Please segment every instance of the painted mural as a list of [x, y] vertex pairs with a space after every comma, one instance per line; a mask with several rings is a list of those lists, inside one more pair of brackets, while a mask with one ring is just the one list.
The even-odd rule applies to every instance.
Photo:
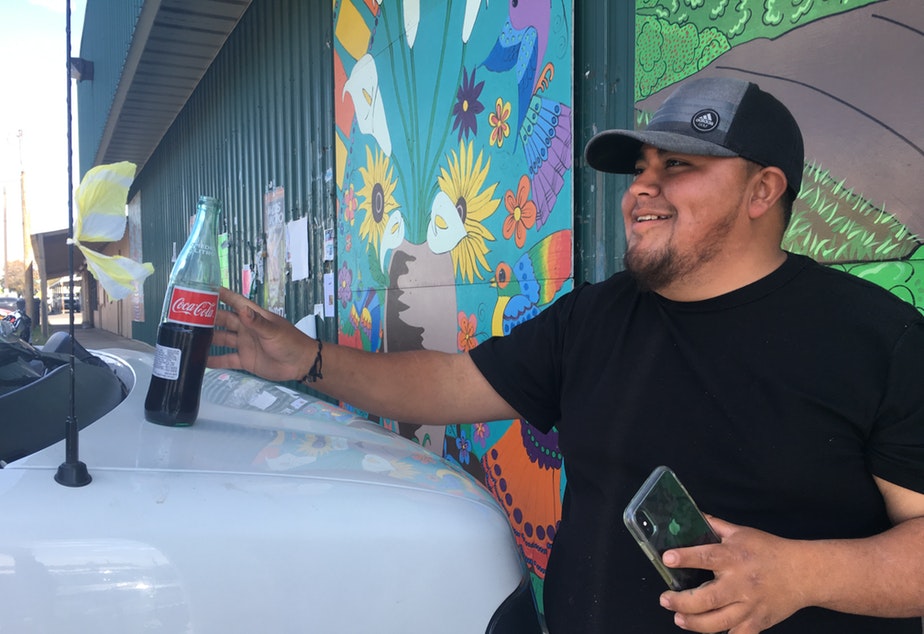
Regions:
[[[338, 222], [338, 342], [373, 351], [429, 349], [453, 352], [469, 350], [491, 335], [504, 334], [572, 288], [572, 9], [568, 0], [515, 0], [489, 3], [478, 0], [334, 0]], [[549, 549], [560, 515], [562, 466], [555, 435], [542, 434], [523, 421], [444, 427], [417, 426], [384, 419], [381, 424], [452, 460], [487, 486], [504, 507], [538, 585], [542, 581]]]
[[640, 126], [677, 83], [691, 76], [723, 75], [752, 80], [779, 97], [793, 112], [805, 135], [806, 161], [803, 185], [783, 247], [880, 284], [924, 312], [924, 126], [920, 113], [924, 87], [920, 79], [920, 60], [924, 58], [924, 5], [918, 0], [794, 0], [790, 2], [675, 0], [637, 0], [636, 99]]

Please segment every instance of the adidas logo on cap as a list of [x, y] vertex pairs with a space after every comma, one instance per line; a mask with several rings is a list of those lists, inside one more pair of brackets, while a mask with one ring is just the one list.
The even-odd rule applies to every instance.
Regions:
[[695, 113], [691, 121], [691, 124], [694, 129], [700, 132], [709, 132], [715, 129], [719, 124], [719, 115], [715, 110], [709, 109], [705, 109]]

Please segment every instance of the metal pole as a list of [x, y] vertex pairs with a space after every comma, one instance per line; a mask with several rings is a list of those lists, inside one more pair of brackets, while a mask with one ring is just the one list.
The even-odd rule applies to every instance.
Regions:
[[71, 39], [71, 1], [66, 1], [66, 46], [65, 65], [67, 80], [67, 103], [68, 193], [68, 252], [71, 306], [69, 327], [70, 343], [70, 413], [66, 421], [65, 436], [65, 461], [58, 468], [55, 479], [60, 484], [71, 487], [79, 487], [89, 484], [92, 479], [85, 464], [78, 459], [78, 427], [75, 402], [76, 397], [75, 392], [74, 319], [73, 315], [74, 251], [73, 239], [74, 225], [73, 210], [72, 107], [70, 67]]
[[3, 187], [3, 233], [4, 255], [4, 286], [8, 286], [9, 256], [9, 247], [7, 223], [7, 214], [8, 210], [7, 205], [7, 189], [5, 184]]

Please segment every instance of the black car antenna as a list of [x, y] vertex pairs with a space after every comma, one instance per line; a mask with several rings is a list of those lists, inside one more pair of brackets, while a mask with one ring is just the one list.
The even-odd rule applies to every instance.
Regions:
[[69, 370], [70, 385], [69, 390], [70, 408], [65, 427], [65, 460], [58, 468], [54, 478], [60, 484], [70, 487], [81, 487], [90, 483], [92, 479], [85, 464], [78, 459], [78, 426], [76, 414], [76, 374], [74, 349], [75, 345], [74, 302], [74, 222], [72, 112], [71, 57], [71, 1], [66, 0], [66, 51], [65, 64], [67, 72], [67, 131], [68, 223], [68, 255], [70, 307], [69, 311], [69, 343], [70, 347]]

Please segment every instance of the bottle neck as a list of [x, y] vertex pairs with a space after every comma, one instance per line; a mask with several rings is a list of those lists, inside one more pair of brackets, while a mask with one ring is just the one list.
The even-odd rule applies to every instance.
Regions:
[[194, 240], [201, 243], [204, 240], [210, 242], [215, 241], [217, 220], [221, 209], [216, 204], [206, 204], [200, 203], [197, 208], [197, 212], [194, 221], [190, 236], [190, 240]]

